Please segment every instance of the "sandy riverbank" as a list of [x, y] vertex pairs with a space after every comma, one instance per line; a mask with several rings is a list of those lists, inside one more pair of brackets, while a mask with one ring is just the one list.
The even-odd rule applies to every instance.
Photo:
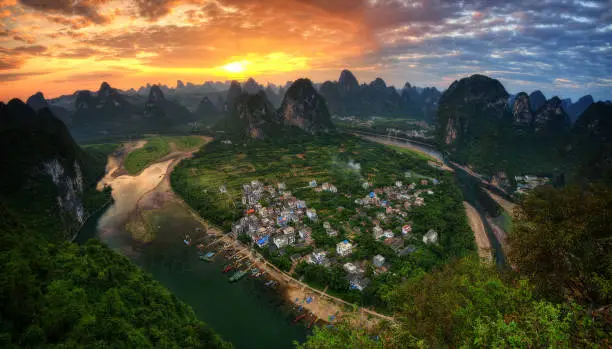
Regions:
[[514, 209], [516, 206], [516, 204], [509, 201], [496, 194], [485, 188], [482, 189], [495, 201], [512, 217], [513, 215]]
[[488, 223], [491, 227], [496, 238], [500, 245], [505, 256], [507, 256], [509, 251], [510, 246], [509, 245], [507, 241], [507, 235], [505, 231], [494, 222], [492, 218], [487, 216], [486, 219]]
[[491, 245], [488, 237], [482, 220], [477, 210], [471, 205], [468, 202], [464, 201], [463, 204], [465, 208], [468, 219], [468, 222], [474, 234], [475, 239], [478, 250], [478, 253], [481, 259], [485, 260], [489, 263], [493, 261]]

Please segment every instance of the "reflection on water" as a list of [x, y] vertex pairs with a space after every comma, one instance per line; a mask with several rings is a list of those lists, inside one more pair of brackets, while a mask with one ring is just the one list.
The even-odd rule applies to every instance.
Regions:
[[[153, 164], [136, 176], [122, 175], [114, 177], [115, 173], [120, 170], [121, 157], [109, 157], [106, 175], [100, 184], [111, 186], [114, 204], [87, 223], [78, 236], [77, 242], [82, 243], [92, 237], [97, 237], [113, 249], [127, 256], [194, 309], [196, 315], [238, 348], [291, 348], [294, 340], [303, 341], [307, 330], [301, 325], [294, 325], [291, 321], [294, 317], [281, 299], [259, 281], [246, 278], [234, 284], [227, 282], [228, 275], [221, 272], [225, 263], [221, 258], [210, 264], [199, 260], [195, 248], [185, 246], [183, 240], [185, 233], [193, 232], [202, 226], [181, 203], [171, 199], [173, 195], [162, 195], [167, 186], [161, 184], [173, 160]], [[143, 196], [161, 198], [167, 201], [157, 204], [153, 210], [146, 212], [147, 223], [155, 233], [155, 240], [145, 245], [135, 243], [130, 233], [126, 231], [125, 224], [131, 216], [137, 213], [137, 207], [144, 207], [139, 201]]]

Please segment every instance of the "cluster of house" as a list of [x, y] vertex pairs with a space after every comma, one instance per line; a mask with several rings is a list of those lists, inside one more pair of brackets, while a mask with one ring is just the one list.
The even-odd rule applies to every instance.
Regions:
[[337, 187], [332, 184], [325, 182], [323, 183], [319, 186], [316, 180], [312, 179], [309, 183], [309, 187], [313, 188], [316, 192], [320, 192], [324, 191], [328, 192], [337, 193], [338, 191]]
[[[260, 248], [272, 243], [278, 248], [296, 244], [308, 245], [313, 242], [311, 235], [312, 230], [303, 223], [305, 216], [314, 222], [317, 218], [316, 210], [308, 208], [304, 200], [299, 200], [287, 190], [284, 183], [278, 183], [276, 187], [271, 185], [265, 185], [259, 181], [255, 180], [243, 185], [242, 203], [245, 208], [245, 216], [233, 225], [232, 231], [237, 234], [247, 234]], [[270, 203], [267, 207], [260, 203], [265, 199]]]
[[402, 136], [413, 138], [430, 139], [434, 138], [432, 135], [428, 134], [428, 130], [424, 129], [414, 130], [403, 130], [392, 128], [387, 128], [386, 131], [388, 135], [395, 136], [395, 137]]
[[[385, 208], [385, 215], [398, 215], [404, 217], [408, 214], [405, 212], [410, 210], [412, 206], [421, 206], [425, 205], [425, 199], [424, 194], [433, 195], [434, 191], [430, 189], [416, 189], [417, 184], [413, 182], [409, 185], [405, 185], [400, 181], [396, 181], [394, 186], [376, 188], [363, 198], [356, 199], [355, 203], [366, 208], [377, 207]], [[423, 186], [427, 186], [430, 180], [422, 179], [419, 183]], [[366, 189], [371, 185], [365, 181], [362, 186]], [[434, 178], [433, 183], [436, 184], [440, 183]]]
[[530, 175], [526, 175], [522, 176], [515, 176], [516, 186], [517, 184], [516, 193], [523, 195], [537, 187], [537, 186], [544, 185], [550, 182], [550, 178], [546, 177], [541, 177]]
[[[284, 183], [273, 185], [266, 185], [259, 181], [255, 180], [243, 185], [242, 203], [246, 214], [232, 226], [232, 231], [237, 234], [245, 234], [261, 248], [271, 244], [280, 249], [288, 245], [307, 246], [314, 242], [311, 236], [312, 230], [305, 222], [316, 222], [318, 218], [316, 210], [308, 207], [305, 201], [297, 199], [286, 187]], [[425, 205], [425, 195], [433, 195], [433, 190], [426, 188], [431, 183], [426, 178], [419, 181], [421, 188], [415, 182], [405, 186], [400, 180], [391, 186], [373, 189], [368, 195], [355, 201], [358, 205], [368, 208], [372, 207], [385, 208], [384, 212], [377, 213], [372, 232], [374, 238], [381, 241], [392, 248], [399, 256], [415, 252], [417, 247], [411, 245], [404, 246], [405, 242], [415, 239], [412, 234], [412, 223], [408, 222], [401, 226], [401, 235], [396, 236], [392, 230], [382, 228], [379, 222], [384, 222], [396, 215], [405, 218], [411, 207]], [[363, 270], [351, 263], [345, 263], [344, 267], [352, 289], [363, 290], [370, 281], [364, 277]], [[305, 256], [304, 260], [309, 263], [326, 266], [335, 262], [328, 259], [326, 250], [317, 250]], [[348, 239], [337, 243], [335, 249], [338, 257], [347, 257], [353, 253], [354, 245]], [[434, 244], [438, 242], [438, 233], [431, 228], [422, 238], [424, 244]], [[310, 187], [337, 193], [337, 188], [329, 183], [318, 184], [313, 180], [309, 183]], [[329, 237], [336, 237], [340, 233], [326, 220], [322, 225]], [[381, 269], [385, 261], [384, 256], [378, 255], [371, 260], [374, 266]], [[370, 187], [370, 183], [363, 183], [365, 189]]]

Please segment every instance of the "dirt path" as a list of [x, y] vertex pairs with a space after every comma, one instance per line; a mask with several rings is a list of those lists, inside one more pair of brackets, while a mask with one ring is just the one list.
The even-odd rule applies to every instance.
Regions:
[[482, 189], [495, 201], [512, 217], [516, 204], [513, 203], [507, 200], [496, 194], [485, 188]]
[[479, 214], [475, 208], [468, 203], [469, 202], [464, 201], [463, 204], [465, 208], [468, 219], [469, 224], [474, 234], [475, 239], [478, 250], [478, 253], [481, 259], [489, 263], [493, 262], [491, 245], [489, 240], [482, 220]]

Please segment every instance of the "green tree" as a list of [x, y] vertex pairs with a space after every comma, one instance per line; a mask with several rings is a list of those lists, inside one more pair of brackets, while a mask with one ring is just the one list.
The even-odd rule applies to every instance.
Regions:
[[530, 278], [541, 293], [553, 300], [571, 299], [582, 303], [597, 304], [609, 304], [612, 300], [612, 232], [612, 189], [605, 186], [592, 184], [584, 187], [573, 186], [562, 189], [555, 189], [551, 187], [540, 187], [530, 193], [518, 207], [513, 228], [509, 235], [510, 259], [520, 273]]

